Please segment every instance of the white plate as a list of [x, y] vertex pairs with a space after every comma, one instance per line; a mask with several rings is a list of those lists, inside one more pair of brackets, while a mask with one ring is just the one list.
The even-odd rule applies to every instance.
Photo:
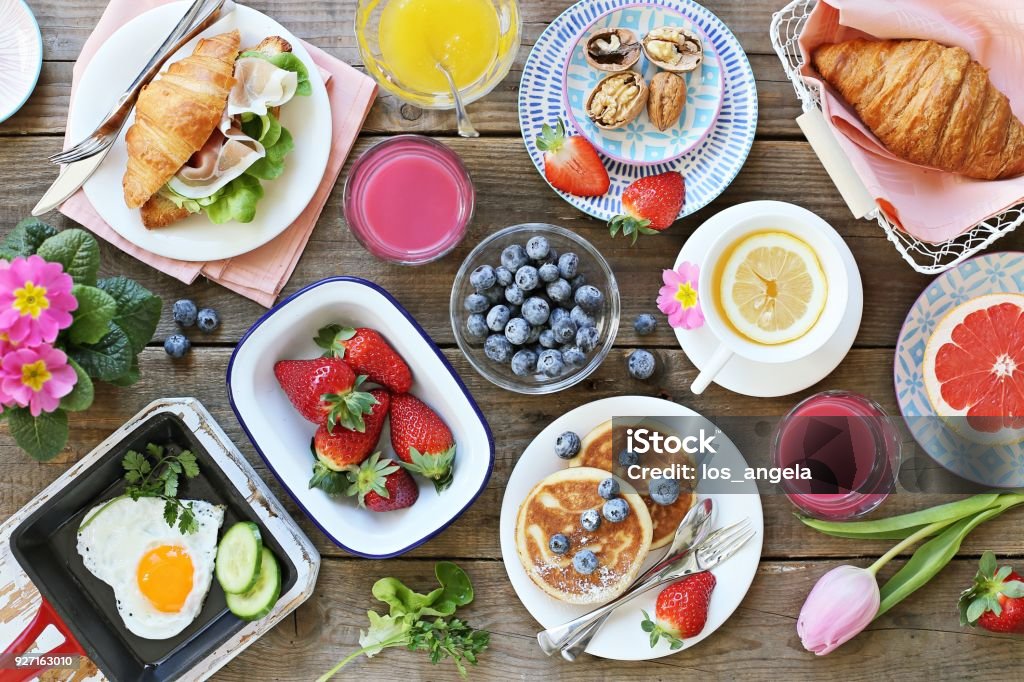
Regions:
[[[402, 554], [437, 535], [463, 513], [483, 491], [493, 467], [494, 451], [490, 429], [471, 395], [439, 349], [416, 322], [387, 292], [370, 282], [352, 277], [334, 277], [315, 283], [288, 298], [256, 322], [236, 348], [227, 370], [228, 396], [240, 424], [267, 465], [305, 513], [338, 547], [367, 558], [386, 558]], [[419, 500], [409, 508], [380, 514], [358, 508], [351, 498], [337, 499], [307, 485], [314, 466], [309, 444], [316, 428], [296, 411], [277, 382], [272, 369], [277, 360], [317, 358], [322, 352], [312, 341], [320, 328], [332, 322], [371, 327], [380, 332], [411, 367], [414, 383], [411, 393], [433, 408], [452, 430], [457, 446], [453, 484], [439, 495], [429, 483], [419, 479]], [[387, 456], [394, 457], [387, 425], [377, 448]]]
[[[88, 198], [105, 222], [128, 241], [157, 255], [188, 261], [209, 261], [233, 257], [251, 251], [279, 235], [295, 221], [309, 203], [323, 178], [330, 150], [332, 131], [330, 104], [318, 68], [298, 38], [274, 20], [253, 9], [238, 5], [234, 11], [201, 34], [206, 37], [237, 29], [241, 31], [243, 48], [257, 45], [266, 36], [279, 35], [287, 40], [309, 71], [313, 92], [311, 97], [297, 97], [282, 108], [281, 122], [293, 135], [296, 149], [287, 157], [285, 174], [273, 181], [262, 181], [266, 196], [259, 202], [255, 221], [245, 224], [234, 222], [216, 226], [200, 213], [167, 228], [149, 230], [144, 227], [138, 210], [129, 210], [123, 199], [122, 179], [128, 161], [124, 135], [134, 119], [132, 115], [104, 163], [83, 187]], [[179, 2], [154, 8], [124, 25], [101, 46], [83, 74], [69, 118], [70, 139], [76, 142], [91, 132], [108, 112], [113, 102], [120, 96], [191, 3]], [[191, 54], [199, 37], [174, 55], [169, 64]]]
[[[847, 310], [836, 333], [822, 348], [800, 361], [774, 364], [757, 362], [737, 356], [732, 357], [715, 378], [714, 383], [733, 392], [754, 397], [776, 397], [790, 395], [814, 385], [829, 375], [845, 358], [852, 346], [859, 330], [863, 307], [863, 292], [859, 269], [853, 256], [842, 237], [830, 226], [818, 217], [822, 230], [839, 250], [847, 266], [848, 292]], [[677, 267], [686, 260], [704, 267], [704, 256], [722, 230], [727, 226], [770, 209], [774, 213], [796, 210], [806, 217], [804, 209], [780, 202], [749, 202], [725, 209], [702, 224], [685, 243], [673, 267]], [[696, 330], [675, 329], [678, 341], [691, 363], [700, 370], [710, 359], [719, 345], [719, 341], [705, 324]]]
[[43, 56], [43, 47], [39, 27], [29, 6], [22, 0], [0, 0], [0, 122], [5, 121], [22, 108], [35, 88], [41, 71]]
[[[504, 565], [516, 592], [525, 607], [544, 629], [562, 624], [593, 610], [593, 606], [576, 606], [557, 601], [538, 588], [527, 575], [518, 557], [515, 540], [516, 519], [520, 504], [539, 481], [567, 465], [553, 454], [553, 442], [563, 431], [574, 431], [582, 437], [595, 427], [614, 417], [698, 416], [695, 412], [679, 404], [644, 396], [621, 396], [596, 401], [572, 410], [554, 421], [535, 438], [520, 458], [507, 484], [500, 515], [500, 540]], [[741, 488], [748, 492], [710, 495], [715, 507], [715, 527], [724, 527], [749, 517], [758, 534], [731, 558], [713, 570], [718, 586], [712, 597], [706, 626], [698, 636], [686, 640], [683, 649], [692, 647], [711, 635], [728, 619], [743, 599], [756, 573], [763, 539], [763, 521], [761, 504], [754, 482], [748, 482]], [[664, 640], [652, 649], [649, 645], [649, 636], [640, 629], [643, 609], [653, 614], [657, 593], [653, 592], [614, 612], [586, 649], [588, 653], [604, 658], [618, 660], [647, 660], [675, 653]], [[718, 451], [723, 465], [737, 472], [747, 467], [744, 458], [726, 437]], [[646, 563], [651, 565], [658, 555], [656, 550]]]

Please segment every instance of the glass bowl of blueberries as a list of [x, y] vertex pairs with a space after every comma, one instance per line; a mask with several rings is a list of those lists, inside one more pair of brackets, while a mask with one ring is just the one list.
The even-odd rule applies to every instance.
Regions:
[[450, 306], [451, 323], [457, 343], [474, 368], [489, 381], [508, 390], [530, 394], [552, 393], [575, 385], [591, 374], [603, 362], [614, 342], [620, 318], [620, 299], [616, 280], [606, 260], [589, 242], [569, 230], [548, 224], [530, 223], [505, 228], [482, 241], [467, 257], [458, 271], [453, 285]]

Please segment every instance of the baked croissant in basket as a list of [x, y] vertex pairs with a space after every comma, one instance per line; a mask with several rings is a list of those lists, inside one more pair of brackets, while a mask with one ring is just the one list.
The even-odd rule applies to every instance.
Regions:
[[126, 136], [128, 162], [123, 181], [124, 196], [127, 206], [133, 209], [141, 207], [168, 182], [196, 152], [201, 149], [221, 122], [235, 80], [233, 75], [242, 39], [238, 30], [199, 41], [192, 55], [172, 64], [167, 70], [142, 90], [136, 108], [136, 119]]
[[813, 65], [826, 81], [852, 105], [863, 122], [892, 153], [912, 163], [983, 180], [1006, 179], [1024, 174], [1024, 125], [1014, 116], [1006, 96], [990, 83], [987, 71], [962, 48], [945, 46], [930, 40], [895, 40], [873, 41], [857, 39], [846, 42], [820, 46], [813, 52]]

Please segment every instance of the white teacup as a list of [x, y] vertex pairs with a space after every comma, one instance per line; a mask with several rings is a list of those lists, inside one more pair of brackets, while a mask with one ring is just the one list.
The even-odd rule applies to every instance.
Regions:
[[[698, 290], [706, 325], [720, 342], [720, 346], [690, 386], [694, 394], [701, 394], [735, 354], [759, 363], [789, 363], [806, 358], [824, 346], [835, 334], [844, 316], [849, 294], [849, 279], [846, 262], [828, 234], [835, 230], [820, 217], [801, 207], [783, 202], [764, 201], [756, 203], [762, 210], [757, 215], [740, 220], [721, 233], [707, 253], [701, 266]], [[828, 285], [827, 297], [821, 314], [814, 326], [804, 335], [789, 342], [773, 345], [759, 344], [739, 334], [722, 314], [715, 289], [716, 270], [720, 260], [730, 247], [751, 234], [766, 231], [774, 231], [787, 233], [803, 241], [816, 253]]]

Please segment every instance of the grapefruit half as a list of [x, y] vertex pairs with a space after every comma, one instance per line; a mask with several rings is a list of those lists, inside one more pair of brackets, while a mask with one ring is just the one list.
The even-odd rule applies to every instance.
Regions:
[[929, 400], [937, 415], [947, 420], [958, 433], [976, 442], [991, 443], [1017, 442], [1024, 439], [1024, 294], [1001, 293], [977, 297], [951, 310], [939, 323], [927, 343], [923, 367], [924, 381]]

